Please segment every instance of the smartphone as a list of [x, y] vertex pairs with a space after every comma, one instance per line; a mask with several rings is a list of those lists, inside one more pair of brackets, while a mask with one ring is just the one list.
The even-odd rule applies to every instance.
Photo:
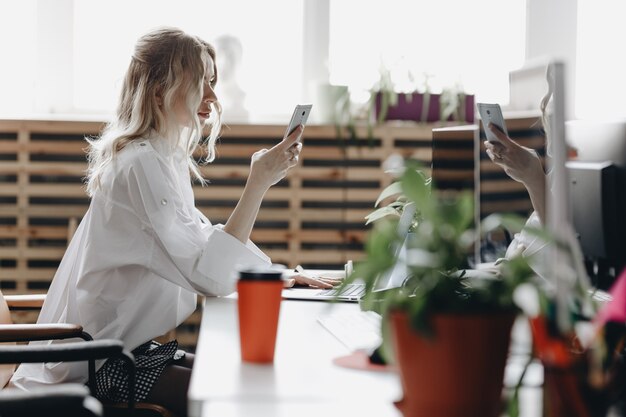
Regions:
[[298, 104], [295, 108], [292, 115], [291, 119], [285, 133], [284, 137], [286, 137], [296, 129], [300, 125], [305, 125], [309, 116], [310, 112], [312, 108], [312, 104]]
[[499, 104], [483, 103], [477, 103], [478, 111], [480, 115], [487, 140], [491, 142], [499, 142], [498, 138], [491, 131], [487, 126], [491, 123], [498, 127], [503, 132], [508, 136], [508, 132], [505, 123], [502, 113], [501, 108]]

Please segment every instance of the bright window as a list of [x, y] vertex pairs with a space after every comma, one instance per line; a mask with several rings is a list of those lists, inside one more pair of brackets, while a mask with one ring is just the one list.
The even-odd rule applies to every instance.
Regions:
[[577, 118], [593, 119], [616, 118], [626, 118], [626, 60], [623, 53], [626, 30], [623, 19], [626, 14], [626, 3], [613, 0], [578, 0], [578, 22], [576, 92], [576, 105], [575, 110]]
[[[93, 115], [112, 114], [117, 103], [121, 81], [138, 37], [157, 26], [176, 26], [212, 42], [222, 35], [235, 35], [241, 42], [243, 53], [236, 82], [245, 92], [245, 106], [249, 112], [251, 122], [284, 122], [295, 103], [307, 98], [301, 95], [311, 87], [311, 80], [303, 79], [303, 53], [324, 55], [309, 57], [308, 62], [323, 62], [328, 65], [330, 83], [349, 85], [356, 90], [368, 90], [378, 79], [381, 62], [392, 70], [399, 90], [411, 88], [405, 74], [410, 70], [418, 84], [423, 83], [422, 74], [429, 74], [432, 92], [461, 83], [467, 92], [475, 93], [483, 100], [508, 103], [508, 72], [523, 65], [525, 46], [525, 0], [384, 0], [327, 0], [330, 4], [329, 20], [315, 20], [314, 27], [318, 33], [329, 30], [329, 56], [325, 56], [325, 48], [302, 48], [309, 39], [303, 32], [309, 22], [304, 15], [304, 7], [324, 9], [324, 0], [230, 0], [226, 1], [204, 0], [111, 0], [103, 1], [71, 0], [9, 0], [0, 2], [0, 16], [6, 17], [0, 27], [0, 53], [4, 62], [0, 70], [1, 114], [68, 113]], [[59, 42], [53, 41], [59, 25], [63, 25], [64, 35]]]
[[274, 0], [254, 1], [236, 0], [222, 1], [188, 0], [173, 2], [169, 0], [109, 0], [105, 1], [75, 1], [75, 62], [75, 104], [78, 109], [95, 112], [111, 112], [115, 108], [123, 75], [128, 64], [137, 38], [153, 28], [165, 25], [178, 27], [190, 33], [197, 35], [211, 43], [221, 35], [234, 35], [240, 39], [243, 50], [238, 82], [246, 92], [245, 104], [254, 118], [269, 120], [276, 115], [289, 113], [293, 104], [298, 101], [301, 92], [302, 56], [302, 1]]
[[430, 76], [429, 84], [432, 92], [439, 92], [444, 88], [461, 84], [466, 91], [480, 95], [481, 99], [503, 103], [508, 103], [508, 72], [523, 65], [525, 52], [526, 0], [520, 0], [436, 0], [391, 0], [379, 1], [344, 0], [331, 2], [330, 39], [330, 80], [332, 84], [348, 85], [355, 89], [363, 88], [367, 89], [378, 80], [381, 63], [395, 75], [394, 83], [401, 92], [411, 88], [405, 75], [410, 70], [419, 88], [423, 86], [424, 73]]
[[36, 12], [37, 8], [36, 0], [26, 0], [13, 2], [0, 2], [0, 53], [0, 115], [14, 115], [23, 113], [24, 109], [31, 110], [34, 106], [36, 66], [37, 24]]

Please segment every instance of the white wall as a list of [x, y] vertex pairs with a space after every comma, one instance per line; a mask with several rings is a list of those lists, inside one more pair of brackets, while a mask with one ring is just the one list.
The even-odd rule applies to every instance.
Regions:
[[576, 74], [577, 6], [577, 0], [527, 0], [526, 60], [532, 60], [544, 58], [550, 58], [560, 60], [565, 63], [566, 99], [566, 118], [574, 118]]

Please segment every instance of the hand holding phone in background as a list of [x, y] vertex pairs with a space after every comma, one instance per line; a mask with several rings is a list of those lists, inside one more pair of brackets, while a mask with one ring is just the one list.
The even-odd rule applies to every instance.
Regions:
[[[516, 142], [509, 137], [499, 104], [492, 104], [478, 103], [477, 106], [481, 117], [486, 138], [484, 145], [487, 154], [492, 161], [503, 169], [508, 176], [514, 180], [523, 183], [531, 194], [531, 200], [535, 196], [543, 195], [545, 184], [545, 175], [541, 160], [535, 150], [521, 145]], [[538, 207], [544, 204], [537, 202]]]
[[501, 142], [499, 138], [488, 128], [490, 122], [506, 135], [508, 136], [507, 130], [502, 113], [501, 108], [499, 104], [483, 103], [477, 103], [477, 107], [481, 118], [486, 137], [489, 142]]

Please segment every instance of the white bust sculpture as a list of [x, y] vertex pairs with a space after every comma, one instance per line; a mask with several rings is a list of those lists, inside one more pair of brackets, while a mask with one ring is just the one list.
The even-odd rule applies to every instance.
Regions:
[[237, 37], [230, 35], [221, 35], [214, 41], [218, 71], [218, 82], [216, 88], [216, 93], [223, 110], [223, 120], [226, 122], [247, 122], [249, 118], [249, 114], [245, 106], [245, 98], [246, 94], [239, 84], [237, 78], [243, 56], [243, 49], [241, 43]]

